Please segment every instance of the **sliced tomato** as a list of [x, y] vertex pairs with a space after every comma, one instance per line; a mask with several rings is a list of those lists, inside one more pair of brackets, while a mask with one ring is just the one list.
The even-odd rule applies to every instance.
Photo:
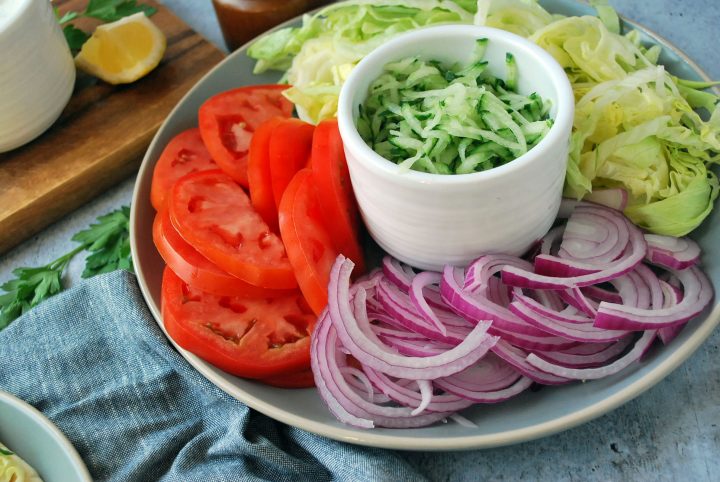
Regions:
[[170, 269], [187, 284], [208, 293], [223, 296], [249, 296], [253, 297], [270, 296], [279, 296], [288, 294], [288, 290], [273, 290], [252, 285], [222, 270], [216, 265], [203, 256], [182, 238], [173, 226], [166, 208], [156, 215], [153, 225], [153, 239], [156, 247], [161, 256]]
[[205, 293], [186, 284], [170, 270], [166, 268], [163, 275], [162, 290], [162, 314], [164, 326], [174, 341], [180, 346], [219, 368], [233, 375], [249, 378], [266, 378], [309, 370], [310, 358], [310, 336], [316, 320], [298, 290], [289, 295], [273, 298], [222, 297]]
[[286, 247], [288, 257], [294, 269], [299, 287], [308, 303], [316, 314], [320, 314], [327, 304], [327, 290], [331, 268], [338, 254], [327, 232], [321, 215], [319, 203], [313, 189], [311, 169], [307, 168], [298, 172], [288, 186], [279, 206], [279, 219], [281, 236]]
[[165, 201], [166, 195], [179, 178], [189, 173], [218, 168], [202, 141], [199, 129], [192, 128], [182, 132], [173, 138], [166, 146], [158, 160], [154, 169], [151, 187], [151, 203], [156, 210], [160, 211]]
[[277, 206], [279, 206], [285, 190], [297, 172], [308, 165], [311, 151], [314, 126], [298, 119], [287, 119], [277, 125], [271, 134], [269, 145], [269, 160], [273, 195]]
[[260, 125], [253, 136], [250, 146], [248, 161], [248, 177], [250, 198], [254, 208], [275, 233], [279, 232], [278, 223], [277, 204], [274, 198], [270, 171], [269, 150], [271, 134], [277, 125], [282, 122], [283, 118], [273, 118]]
[[319, 200], [324, 221], [331, 239], [338, 251], [353, 261], [356, 266], [354, 273], [361, 273], [365, 271], [365, 265], [362, 247], [359, 241], [359, 218], [357, 205], [353, 191], [346, 160], [343, 146], [336, 119], [322, 121], [316, 128], [313, 139], [311, 162], [315, 192]]
[[171, 222], [181, 236], [200, 253], [225, 271], [253, 285], [273, 289], [288, 289], [297, 286], [293, 271], [280, 238], [272, 232], [256, 211], [252, 208], [249, 198], [242, 188], [221, 171], [215, 170], [191, 174], [180, 179], [172, 189], [168, 204]]
[[283, 388], [307, 388], [315, 386], [314, 378], [312, 370], [306, 370], [292, 374], [280, 375], [274, 377], [261, 379], [260, 382], [276, 387]]
[[200, 132], [206, 147], [221, 169], [236, 181], [246, 187], [248, 183], [247, 170], [247, 159], [252, 135], [262, 122], [275, 117], [290, 117], [294, 106], [282, 96], [282, 91], [287, 89], [288, 85], [259, 85], [238, 88], [215, 95], [206, 101], [199, 109], [198, 118]]

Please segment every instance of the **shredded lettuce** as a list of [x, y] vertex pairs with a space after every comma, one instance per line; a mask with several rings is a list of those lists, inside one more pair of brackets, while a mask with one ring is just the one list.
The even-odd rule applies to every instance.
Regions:
[[293, 86], [284, 93], [296, 106], [301, 117], [313, 123], [332, 117], [336, 114], [339, 90], [350, 71], [368, 53], [394, 35], [425, 26], [448, 23], [472, 23], [476, 6], [474, 1], [425, 0], [351, 0], [328, 6], [314, 15], [304, 17], [302, 27], [283, 29], [261, 38], [250, 47], [248, 55], [258, 60], [255, 69], [256, 74], [269, 69], [288, 71], [282, 80]]
[[302, 118], [314, 122], [334, 116], [341, 86], [358, 61], [393, 35], [424, 26], [446, 23], [474, 23], [504, 29], [531, 39], [551, 54], [565, 70], [573, 87], [577, 106], [566, 177], [565, 194], [580, 199], [596, 189], [623, 188], [629, 193], [629, 203], [625, 213], [633, 222], [655, 233], [682, 236], [696, 228], [710, 212], [718, 195], [718, 180], [711, 166], [720, 162], [720, 105], [716, 94], [704, 90], [715, 84], [679, 79], [668, 74], [658, 63], [661, 47], [643, 45], [638, 31], [622, 32], [619, 17], [606, 0], [590, 0], [599, 16], [565, 17], [549, 13], [535, 0], [350, 0], [330, 5], [314, 16], [305, 16], [302, 27], [283, 29], [260, 39], [249, 49], [249, 55], [257, 60], [256, 72], [272, 69], [286, 71], [283, 80], [293, 86], [286, 92]]

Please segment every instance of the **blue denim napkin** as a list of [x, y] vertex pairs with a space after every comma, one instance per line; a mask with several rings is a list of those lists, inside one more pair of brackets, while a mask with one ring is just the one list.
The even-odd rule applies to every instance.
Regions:
[[290, 481], [415, 481], [424, 479], [399, 453], [355, 446], [333, 441], [281, 424], [251, 409], [224, 393], [201, 376], [173, 349], [147, 310], [133, 275], [122, 270], [94, 278], [48, 300], [14, 322], [0, 334], [0, 387], [16, 395], [42, 411], [66, 434], [83, 458], [95, 480], [132, 481], [227, 481], [250, 480]]

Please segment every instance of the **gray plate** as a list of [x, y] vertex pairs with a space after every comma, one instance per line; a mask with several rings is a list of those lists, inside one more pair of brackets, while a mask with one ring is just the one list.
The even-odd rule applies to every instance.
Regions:
[[4, 391], [0, 391], [0, 441], [13, 451], [35, 469], [45, 482], [91, 482], [92, 480], [82, 460], [72, 445], [56, 426], [36, 409], [14, 396]]
[[[288, 390], [273, 388], [226, 374], [178, 347], [181, 354], [201, 373], [224, 391], [251, 407], [282, 422], [331, 438], [357, 444], [407, 450], [457, 450], [492, 447], [511, 444], [546, 436], [572, 427], [600, 416], [627, 402], [659, 382], [691, 355], [710, 334], [720, 320], [720, 307], [715, 300], [712, 307], [690, 323], [668, 347], [655, 347], [642, 363], [635, 364], [617, 375], [602, 380], [544, 389], [535, 393], [529, 392], [502, 404], [478, 406], [465, 410], [462, 414], [477, 424], [478, 428], [467, 428], [454, 423], [442, 424], [420, 429], [390, 429], [358, 430], [339, 423], [330, 413], [314, 389]], [[159, 130], [147, 152], [139, 173], [132, 202], [131, 233], [133, 257], [141, 289], [151, 311], [161, 327], [160, 292], [163, 263], [153, 246], [151, 230], [154, 211], [149, 201], [152, 170], [163, 148], [172, 137], [183, 130], [197, 125], [197, 112], [200, 105], [212, 95], [238, 86], [276, 82], [279, 76], [272, 74], [252, 75], [254, 61], [247, 57], [244, 47], [229, 56], [202, 79], [179, 103]], [[716, 209], [706, 221], [693, 235], [704, 249], [704, 268], [716, 287], [720, 285], [720, 210]], [[707, 80], [707, 76], [680, 51], [658, 36], [637, 25], [631, 24], [642, 32], [644, 41], [665, 46], [660, 60], [672, 73], [685, 78]], [[552, 0], [543, 3], [549, 11], [569, 15], [593, 14], [589, 7], [570, 0]], [[288, 23], [297, 24], [299, 19]]]

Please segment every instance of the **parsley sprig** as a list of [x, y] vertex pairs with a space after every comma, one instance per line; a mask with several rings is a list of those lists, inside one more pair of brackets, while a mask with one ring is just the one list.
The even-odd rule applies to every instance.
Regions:
[[63, 28], [63, 32], [72, 52], [74, 53], [80, 50], [82, 46], [88, 39], [90, 35], [69, 22], [84, 17], [92, 18], [107, 22], [113, 22], [125, 17], [136, 13], [143, 12], [148, 16], [151, 16], [157, 12], [156, 8], [143, 4], [138, 4], [136, 0], [89, 0], [86, 9], [80, 12], [74, 11], [69, 11], [61, 16], [57, 8], [55, 10], [58, 21]]
[[62, 276], [69, 263], [74, 256], [83, 251], [89, 251], [82, 277], [87, 278], [119, 269], [133, 270], [130, 253], [129, 222], [130, 208], [125, 206], [117, 210], [99, 217], [96, 222], [73, 236], [72, 240], [78, 242], [79, 246], [46, 265], [39, 267], [19, 267], [12, 272], [15, 278], [0, 285], [0, 289], [6, 293], [0, 294], [0, 331], [8, 326], [12, 321], [44, 300], [63, 290]]

